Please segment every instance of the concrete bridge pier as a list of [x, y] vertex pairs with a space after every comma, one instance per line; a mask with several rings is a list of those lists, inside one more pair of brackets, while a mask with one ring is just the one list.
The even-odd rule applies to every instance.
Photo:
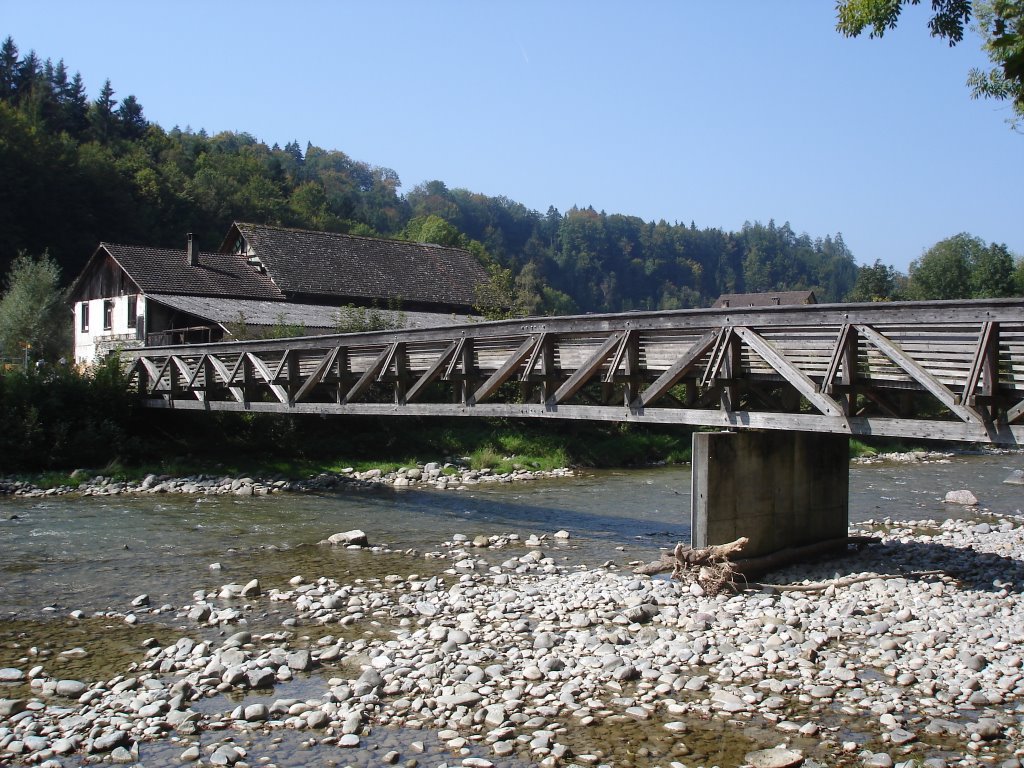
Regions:
[[849, 505], [849, 459], [848, 436], [840, 434], [774, 431], [758, 432], [694, 433], [692, 444], [691, 543], [694, 548], [727, 543], [745, 535], [750, 541], [741, 554], [743, 558], [763, 556], [785, 549], [847, 536]]

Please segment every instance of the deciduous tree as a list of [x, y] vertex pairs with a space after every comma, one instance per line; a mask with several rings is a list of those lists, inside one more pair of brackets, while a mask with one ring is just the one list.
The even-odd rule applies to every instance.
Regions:
[[60, 287], [60, 268], [47, 254], [35, 259], [22, 253], [13, 262], [6, 280], [4, 293], [0, 301], [0, 347], [5, 357], [24, 356], [33, 360], [47, 359], [53, 361], [70, 354], [70, 317]]
[[[928, 24], [932, 35], [946, 40], [952, 46], [960, 42], [972, 17], [983, 40], [982, 46], [993, 66], [988, 72], [973, 68], [967, 77], [973, 98], [983, 97], [1011, 101], [1015, 117], [1009, 121], [1018, 129], [1024, 121], [1024, 0], [932, 0], [931, 5], [933, 13]], [[837, 0], [837, 29], [846, 36], [855, 37], [868, 28], [870, 37], [880, 37], [897, 26], [901, 12], [906, 5], [917, 5], [921, 0]]]

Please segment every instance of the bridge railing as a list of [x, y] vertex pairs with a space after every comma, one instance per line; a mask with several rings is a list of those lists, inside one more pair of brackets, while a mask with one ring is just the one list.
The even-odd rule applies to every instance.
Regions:
[[444, 416], [511, 416], [626, 421], [869, 434], [1024, 445], [1024, 299], [829, 305], [631, 313], [483, 322], [436, 328], [144, 348], [124, 353], [133, 382], [146, 405], [154, 407], [306, 413]]

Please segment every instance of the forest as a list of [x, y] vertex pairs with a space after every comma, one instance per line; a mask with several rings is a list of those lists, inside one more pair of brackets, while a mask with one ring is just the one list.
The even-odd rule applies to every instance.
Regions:
[[[582, 208], [537, 212], [503, 196], [491, 197], [430, 180], [403, 193], [397, 172], [350, 158], [343, 151], [292, 142], [268, 145], [250, 134], [161, 127], [148, 121], [136, 95], [119, 97], [108, 79], [95, 99], [88, 98], [80, 73], [71, 74], [64, 61], [41, 60], [32, 50], [23, 55], [9, 36], [0, 47], [0, 232], [0, 275], [4, 275], [19, 254], [50, 255], [66, 284], [75, 276], [101, 241], [183, 248], [186, 232], [194, 232], [203, 250], [216, 249], [232, 220], [463, 245], [491, 266], [497, 298], [491, 300], [517, 315], [706, 307], [723, 293], [813, 289], [819, 302], [926, 297], [933, 287], [914, 284], [914, 275], [905, 276], [880, 263], [859, 268], [840, 233], [817, 236], [797, 232], [788, 224], [748, 222], [737, 232]], [[965, 247], [954, 257], [968, 276], [978, 269], [978, 248], [990, 275], [959, 288], [966, 295], [1014, 295], [1024, 288], [1024, 266], [1003, 246], [989, 245], [964, 232], [955, 243]], [[950, 274], [943, 261], [936, 272]]]

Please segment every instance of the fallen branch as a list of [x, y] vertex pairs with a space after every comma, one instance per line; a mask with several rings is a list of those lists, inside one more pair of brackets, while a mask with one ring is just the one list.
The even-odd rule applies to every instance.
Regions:
[[939, 570], [927, 570], [893, 574], [870, 574], [846, 577], [808, 584], [783, 584], [753, 583], [749, 586], [754, 589], [773, 589], [777, 591], [788, 591], [811, 592], [824, 591], [831, 587], [840, 588], [863, 582], [871, 581], [876, 579], [887, 580], [905, 578], [920, 578], [945, 575], [945, 571]]

